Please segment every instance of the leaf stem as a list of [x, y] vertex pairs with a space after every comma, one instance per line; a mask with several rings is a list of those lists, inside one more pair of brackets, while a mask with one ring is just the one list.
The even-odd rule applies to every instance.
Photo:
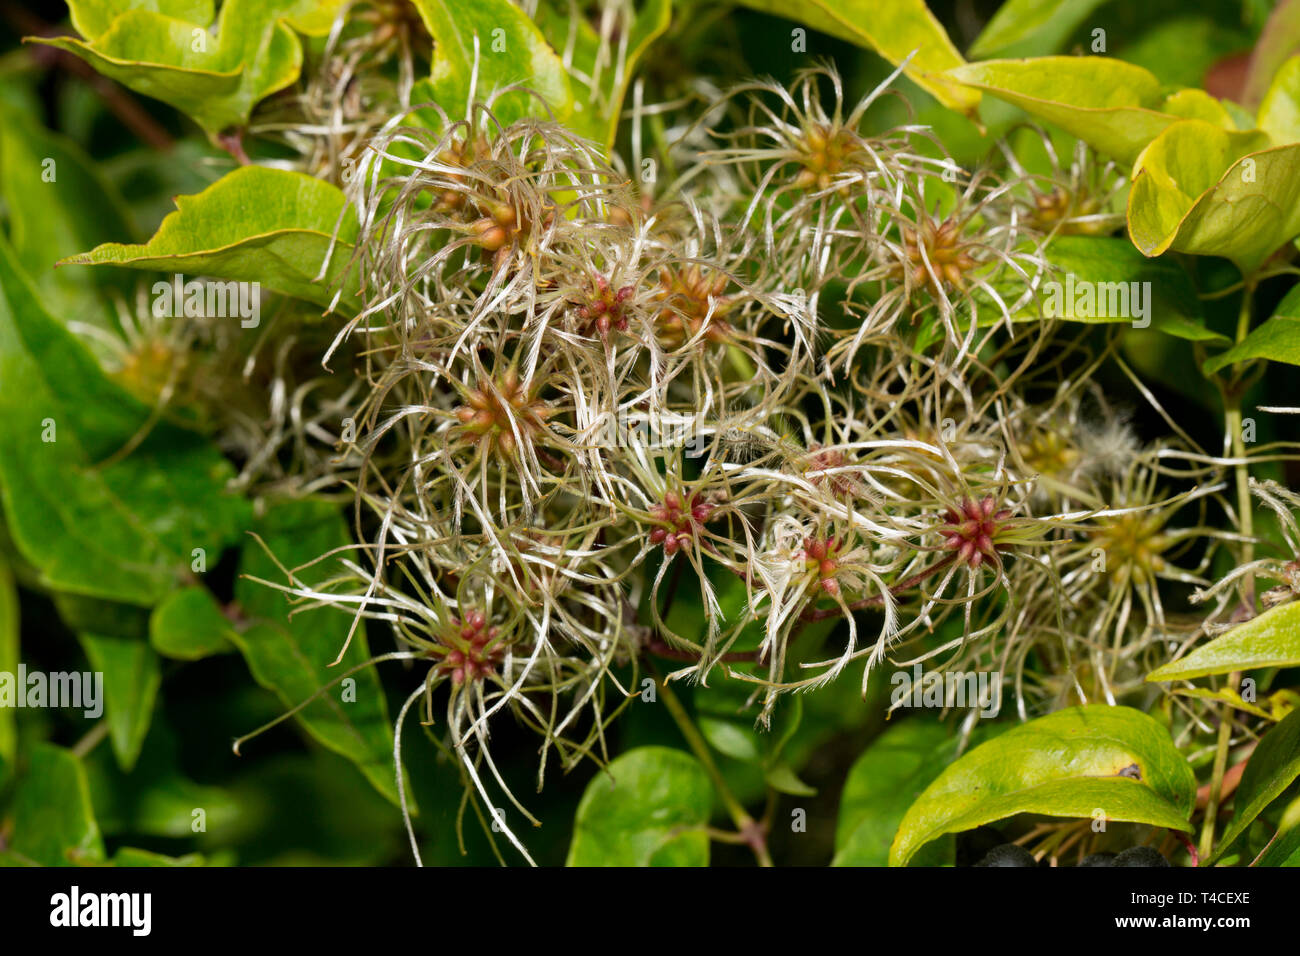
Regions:
[[763, 828], [741, 805], [726, 783], [701, 733], [696, 727], [669, 683], [661, 680], [659, 684], [662, 698], [670, 714], [692, 751], [704, 767], [735, 826], [743, 842], [751, 847], [760, 866], [770, 868], [773, 864], [766, 845], [766, 836]]

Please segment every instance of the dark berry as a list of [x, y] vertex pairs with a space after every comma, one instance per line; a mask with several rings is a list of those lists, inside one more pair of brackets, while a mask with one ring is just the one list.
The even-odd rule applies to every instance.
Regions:
[[1138, 846], [1123, 851], [1115, 857], [1113, 865], [1119, 867], [1170, 867], [1171, 865], [1162, 855], [1150, 847]]
[[1116, 854], [1103, 852], [1089, 855], [1081, 860], [1078, 865], [1080, 867], [1112, 867], [1116, 865]]
[[1021, 846], [1013, 844], [1004, 844], [989, 851], [975, 866], [980, 867], [1037, 867], [1037, 862], [1031, 854]]

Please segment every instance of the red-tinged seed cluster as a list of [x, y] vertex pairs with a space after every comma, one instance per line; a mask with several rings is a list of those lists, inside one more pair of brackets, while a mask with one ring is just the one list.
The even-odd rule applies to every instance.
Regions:
[[994, 496], [988, 495], [978, 502], [968, 498], [963, 500], [959, 508], [946, 510], [943, 516], [946, 524], [938, 530], [945, 536], [945, 548], [956, 552], [960, 561], [966, 563], [973, 569], [978, 569], [984, 561], [996, 562], [999, 546], [996, 539], [1011, 511], [1006, 509], [998, 509]]
[[843, 542], [836, 535], [825, 540], [809, 536], [804, 539], [802, 555], [808, 569], [817, 575], [821, 589], [832, 596], [838, 594], [840, 589], [836, 576], [838, 569], [838, 557], [841, 551]]
[[545, 420], [555, 412], [543, 401], [526, 393], [515, 369], [511, 368], [498, 379], [494, 388], [484, 386], [472, 390], [467, 394], [466, 403], [455, 410], [455, 414], [465, 432], [476, 437], [484, 451], [496, 450], [508, 458], [515, 453], [517, 443], [513, 423], [524, 433], [542, 431], [545, 427]]
[[615, 291], [603, 276], [598, 275], [593, 278], [591, 291], [585, 302], [575, 310], [575, 315], [583, 324], [585, 334], [597, 333], [603, 337], [609, 334], [610, 330], [626, 331], [628, 327], [627, 302], [635, 293], [635, 287], [626, 284]]
[[684, 545], [689, 543], [713, 514], [715, 506], [707, 501], [698, 493], [690, 495], [684, 502], [681, 496], [670, 492], [664, 496], [663, 502], [650, 508], [651, 517], [660, 525], [651, 532], [650, 539], [654, 544], [662, 544], [665, 554], [671, 557]]
[[483, 612], [475, 610], [468, 613], [463, 620], [453, 619], [450, 634], [443, 640], [447, 648], [437, 666], [440, 672], [450, 675], [454, 684], [458, 685], [481, 679], [493, 673], [500, 663], [504, 650], [502, 645], [494, 644], [500, 629], [495, 626], [488, 626], [486, 616]]

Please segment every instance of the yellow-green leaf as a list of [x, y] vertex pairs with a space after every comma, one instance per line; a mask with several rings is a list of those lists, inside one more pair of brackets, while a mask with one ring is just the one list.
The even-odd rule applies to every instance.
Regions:
[[1234, 626], [1224, 634], [1197, 648], [1182, 658], [1164, 665], [1147, 675], [1146, 680], [1152, 682], [1179, 680], [1271, 667], [1286, 667], [1300, 665], [1300, 601], [1293, 601], [1270, 609], [1250, 620]]
[[[138, 269], [260, 283], [270, 290], [327, 306], [344, 280], [341, 304], [345, 311], [355, 307], [356, 276], [343, 277], [358, 227], [341, 191], [327, 182], [300, 173], [257, 166], [238, 168], [195, 196], [176, 197], [177, 210], [166, 217], [153, 237], [145, 245], [104, 244], [63, 261], [62, 265], [118, 265]], [[329, 255], [329, 267], [323, 281], [316, 280]], [[330, 249], [336, 228], [339, 234], [331, 254]]]
[[1227, 366], [1260, 359], [1279, 362], [1292, 365], [1300, 365], [1300, 286], [1292, 288], [1279, 305], [1273, 315], [1259, 326], [1249, 332], [1245, 338], [1231, 348], [1207, 360], [1202, 368], [1205, 374], [1210, 375]]
[[1137, 160], [1128, 205], [1129, 232], [1134, 244], [1147, 256], [1157, 256], [1170, 249], [1198, 255], [1214, 255], [1232, 260], [1246, 275], [1252, 274], [1273, 252], [1300, 233], [1300, 144], [1270, 148], [1268, 136], [1262, 132], [1232, 132], [1198, 120], [1184, 120], [1168, 128], [1149, 144]]
[[[1140, 67], [1112, 58], [1055, 56], [1029, 59], [993, 60], [961, 66], [949, 71], [950, 78], [1020, 107], [1033, 116], [1055, 125], [1088, 143], [1100, 152], [1130, 164], [1148, 143], [1177, 120], [1177, 116], [1164, 110], [1167, 100], [1155, 75]], [[1204, 109], [1204, 101], [1192, 103], [1176, 94], [1172, 101], [1173, 110]]]
[[942, 26], [922, 0], [740, 0], [745, 6], [802, 23], [820, 31], [874, 51], [896, 66], [911, 57], [904, 73], [946, 106], [973, 115], [981, 97], [953, 80], [945, 73], [965, 62]]
[[[533, 21], [509, 0], [413, 0], [423, 21], [435, 41], [432, 75], [438, 103], [455, 119], [466, 115], [471, 90], [476, 100], [487, 100], [490, 94], [516, 84], [539, 96], [562, 122], [574, 115], [575, 103], [567, 72], [562, 62]], [[523, 116], [544, 114], [535, 98], [522, 91], [513, 91], [495, 99], [493, 112], [504, 125]]]
[[1258, 113], [1258, 127], [1270, 135], [1275, 144], [1285, 144], [1300, 141], [1300, 55], [1287, 60], [1279, 70], [1261, 104]]
[[1018, 726], [971, 750], [941, 773], [909, 809], [890, 848], [890, 866], [903, 866], [930, 840], [1025, 812], [1064, 817], [1096, 817], [1186, 830], [1197, 787], [1191, 768], [1174, 746], [1167, 730], [1150, 717], [1132, 708], [1093, 705], [1066, 709]]
[[[213, 136], [230, 127], [245, 125], [254, 106], [263, 98], [294, 83], [300, 72], [303, 54], [300, 41], [283, 17], [302, 17], [297, 0], [225, 0], [213, 33], [210, 20], [189, 21], [144, 8], [127, 9], [113, 17], [107, 30], [83, 40], [71, 37], [31, 37], [29, 41], [57, 47], [85, 59], [99, 72], [146, 96], [161, 100], [185, 112]], [[103, 20], [93, 16], [87, 29], [98, 29]], [[197, 16], [205, 10], [175, 10]]]

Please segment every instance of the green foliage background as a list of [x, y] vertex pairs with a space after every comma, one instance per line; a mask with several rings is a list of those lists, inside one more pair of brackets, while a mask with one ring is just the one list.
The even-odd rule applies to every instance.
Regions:
[[[341, 511], [328, 503], [269, 507], [226, 491], [233, 467], [185, 421], [150, 422], [151, 408], [101, 371], [66, 323], [112, 327], [112, 297], [135, 294], [130, 269], [53, 264], [72, 256], [146, 271], [240, 277], [255, 269], [286, 311], [330, 302], [311, 279], [343, 207], [319, 181], [251, 166], [224, 180], [234, 165], [221, 137], [296, 80], [300, 63], [318, 49], [337, 4], [225, 2], [219, 15], [241, 25], [200, 60], [177, 56], [144, 13], [113, 26], [114, 3], [80, 5], [76, 36], [24, 47], [19, 39], [69, 22], [62, 3], [7, 6], [0, 58], [0, 479], [6, 505], [0, 531], [0, 670], [104, 671], [108, 711], [101, 725], [64, 710], [0, 710], [0, 862], [16, 865], [293, 864], [378, 865], [411, 863], [393, 781], [391, 720], [416, 675], [397, 662], [357, 673], [358, 703], [340, 707], [329, 695], [234, 753], [230, 742], [278, 716], [338, 673], [327, 668], [348, 635], [348, 619], [326, 609], [290, 616], [281, 594], [240, 577], [276, 577], [253, 531], [290, 567], [348, 540]], [[867, 2], [789, 4], [810, 29], [806, 53], [792, 50], [791, 21], [773, 14], [785, 4], [650, 0], [634, 32], [647, 51], [642, 72], [661, 91], [688, 75], [727, 85], [760, 71], [786, 81], [817, 57], [835, 61], [853, 98], [873, 87], [917, 46], [898, 98], [870, 114], [881, 130], [908, 120], [932, 126], [958, 162], [974, 164], [1019, 119], [1017, 77], [982, 64], [936, 79], [968, 59], [1086, 53], [1101, 28], [1112, 56], [1151, 72], [1149, 103], [1131, 78], [1081, 73], [1079, 88], [1138, 97], [1102, 134], [1067, 110], [1054, 116], [1067, 131], [1103, 141], [1131, 162], [1172, 119], [1161, 112], [1165, 88], [1218, 83], [1232, 56], [1254, 48], [1273, 5], [1264, 0], [1100, 2], [931, 3], [951, 50], [911, 22], [895, 29]], [[1010, 814], [959, 814], [953, 800], [912, 801], [937, 779], [940, 794], [969, 786], [970, 764], [954, 772], [955, 732], [930, 714], [885, 724], [886, 687], [874, 682], [864, 700], [852, 678], [797, 700], [771, 735], [757, 735], [734, 693], [678, 688], [732, 793], [754, 811], [773, 793], [771, 855], [789, 864], [951, 862], [952, 834]], [[634, 701], [613, 731], [614, 771], [636, 791], [629, 805], [590, 764], [532, 794], [536, 741], [505, 722], [495, 728], [497, 765], [544, 825], [527, 835], [531, 853], [542, 864], [739, 864], [753, 861], [746, 847], [710, 842], [699, 829], [725, 811], [664, 706]], [[1257, 404], [1295, 404], [1299, 303], [1282, 282], [1261, 286], [1258, 299], [1279, 324], [1224, 352], [1237, 326], [1236, 298], [1211, 299], [1183, 328], [1127, 332], [1122, 353], [1204, 446], [1218, 445], [1219, 399], [1194, 370], [1199, 340], [1219, 346], [1207, 372], [1259, 357], [1274, 360], [1249, 393]], [[454, 765], [410, 723], [405, 757], [425, 864], [488, 865], [498, 860], [480, 826], [466, 825], [463, 849], [455, 839], [462, 789]], [[1133, 797], [1132, 825], [1185, 826], [1196, 780], [1160, 725], [1137, 711], [1114, 715], [1124, 755], [1167, 770], [1163, 786]], [[1178, 220], [1141, 223], [1132, 236], [1142, 250], [1197, 253], [1180, 264], [1200, 290], [1228, 289], [1247, 268], [1300, 231], [1293, 208], [1259, 244], [1225, 252]], [[530, 79], [562, 118], [589, 137], [627, 145], [614, 114], [575, 110], [574, 104], [617, 104], [626, 89], [584, 87], [544, 53], [557, 25], [541, 13], [536, 25], [507, 19], [518, 43], [539, 50]], [[423, 4], [438, 40], [430, 83], [437, 97], [463, 97], [469, 56], [458, 31], [500, 23], [507, 2]], [[1277, 727], [1276, 769], [1248, 782], [1255, 803], [1231, 835], [1244, 831], [1295, 779], [1295, 716]], [[1097, 798], [1027, 770], [1009, 809], [1082, 816]], [[1226, 132], [1223, 161], [1300, 133], [1279, 112], [1270, 139], [1238, 143]], [[193, 0], [176, 22], [209, 24], [212, 4]], [[1288, 624], [1275, 666], [1293, 666], [1297, 624]], [[1000, 725], [981, 734], [1008, 749], [1026, 734]], [[1157, 173], [1181, 162], [1175, 144], [1148, 157]], [[922, 818], [910, 843], [889, 850], [907, 815]], [[1300, 184], [1300, 162], [1281, 152], [1279, 180]], [[1056, 95], [1069, 86], [1065, 67], [1034, 94]], [[681, 597], [674, 616], [699, 622], [703, 610]], [[1221, 170], [1172, 171], [1212, 186]], [[350, 647], [344, 667], [366, 658], [364, 633]], [[38, 442], [45, 418], [57, 419], [58, 442]], [[1116, 756], [1080, 753], [1084, 774]], [[148, 438], [124, 456], [118, 453], [149, 422]], [[175, 196], [193, 197], [159, 230]], [[192, 549], [205, 549], [206, 569], [192, 572]], [[806, 814], [806, 833], [785, 825], [798, 810]], [[1020, 751], [984, 751], [999, 766]], [[1262, 418], [1259, 441], [1282, 437]], [[206, 830], [193, 830], [195, 808], [205, 811]], [[259, 51], [239, 39], [269, 36]], [[1281, 464], [1262, 469], [1285, 481]], [[41, 178], [50, 159], [58, 179]]]

